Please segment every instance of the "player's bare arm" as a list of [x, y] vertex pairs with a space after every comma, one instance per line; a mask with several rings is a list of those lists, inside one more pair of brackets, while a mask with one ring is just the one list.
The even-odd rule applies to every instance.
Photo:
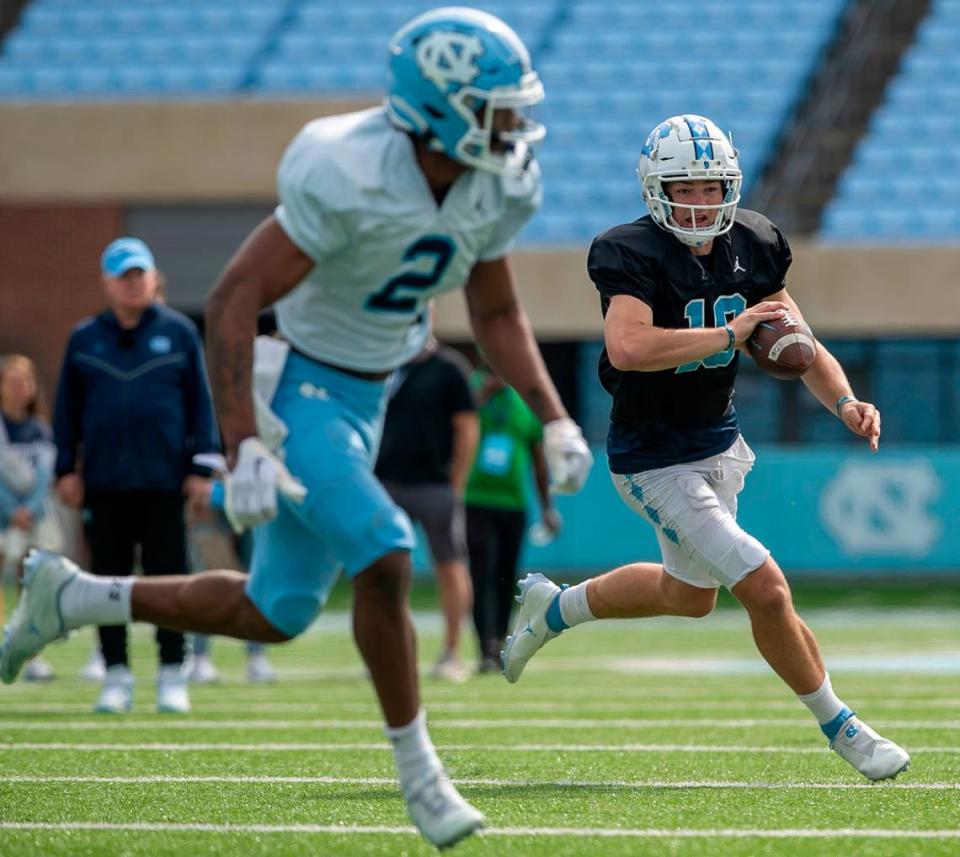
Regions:
[[[677, 367], [689, 362], [699, 360], [726, 349], [730, 344], [730, 335], [724, 327], [672, 329], [653, 326], [653, 311], [647, 303], [628, 295], [615, 295], [611, 299], [604, 321], [604, 338], [608, 356], [612, 365], [618, 370], [651, 372]], [[735, 344], [739, 344], [746, 340], [760, 322], [779, 317], [788, 306], [778, 300], [767, 300], [746, 310], [727, 325], [733, 332]]]
[[461, 411], [452, 415], [453, 435], [452, 453], [450, 464], [450, 481], [457, 498], [463, 496], [473, 463], [479, 441], [480, 433], [479, 418], [476, 411]]
[[474, 266], [464, 289], [471, 325], [476, 339], [492, 369], [518, 392], [542, 422], [547, 423], [567, 415], [544, 364], [527, 316], [519, 301], [507, 258], [478, 263]]
[[[877, 452], [881, 430], [881, 420], [879, 411], [873, 404], [857, 400], [840, 362], [818, 340], [816, 358], [811, 366], [802, 377], [803, 382], [818, 401], [832, 413], [836, 413], [852, 432], [868, 439], [871, 451]], [[793, 314], [802, 319], [802, 313], [793, 298], [784, 289], [770, 297], [787, 305]]]
[[238, 444], [245, 438], [257, 434], [251, 388], [254, 340], [258, 313], [295, 288], [315, 265], [287, 236], [272, 214], [250, 234], [227, 265], [208, 302], [205, 317], [207, 333], [207, 354], [212, 392], [228, 459], [232, 465]]

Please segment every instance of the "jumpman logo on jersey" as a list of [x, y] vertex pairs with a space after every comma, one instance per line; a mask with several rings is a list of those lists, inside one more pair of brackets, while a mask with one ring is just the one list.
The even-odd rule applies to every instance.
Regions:
[[746, 269], [740, 265], [739, 256], [735, 256], [735, 263], [733, 269], [733, 273], [742, 272], [746, 273]]

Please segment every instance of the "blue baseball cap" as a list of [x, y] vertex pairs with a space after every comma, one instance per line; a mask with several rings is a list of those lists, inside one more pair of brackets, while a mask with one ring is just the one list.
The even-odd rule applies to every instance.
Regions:
[[117, 277], [121, 276], [127, 271], [134, 268], [140, 268], [147, 272], [156, 268], [153, 255], [145, 243], [139, 239], [131, 237], [122, 237], [113, 241], [106, 247], [101, 256], [101, 270], [106, 276]]

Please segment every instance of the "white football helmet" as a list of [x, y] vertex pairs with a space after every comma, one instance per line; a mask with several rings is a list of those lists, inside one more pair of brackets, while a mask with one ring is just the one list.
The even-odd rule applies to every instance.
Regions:
[[[732, 228], [743, 179], [737, 152], [729, 139], [711, 120], [699, 115], [681, 115], [664, 120], [649, 134], [641, 151], [637, 172], [644, 198], [653, 219], [659, 226], [671, 232], [684, 244], [695, 247], [702, 246]], [[692, 205], [683, 207], [693, 209], [696, 218], [700, 211], [718, 211], [712, 224], [687, 228], [680, 226], [673, 217], [673, 206], [663, 186], [668, 181], [720, 180], [726, 192], [720, 205]]]

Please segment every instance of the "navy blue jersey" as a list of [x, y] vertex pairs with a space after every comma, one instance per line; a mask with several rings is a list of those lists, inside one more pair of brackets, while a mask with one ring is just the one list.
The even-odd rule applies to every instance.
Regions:
[[[773, 224], [759, 213], [740, 209], [730, 232], [715, 239], [711, 255], [698, 256], [648, 217], [610, 229], [595, 238], [588, 255], [588, 271], [601, 296], [601, 305], [604, 316], [614, 295], [628, 295], [644, 302], [652, 309], [654, 326], [665, 328], [717, 327], [785, 287], [785, 276], [792, 259], [786, 240]], [[683, 366], [655, 372], [622, 372], [612, 366], [604, 349], [599, 362], [600, 381], [613, 398], [608, 446], [611, 470], [616, 473], [630, 473], [707, 458], [731, 446], [740, 430], [732, 400], [740, 354], [733, 348]]]

